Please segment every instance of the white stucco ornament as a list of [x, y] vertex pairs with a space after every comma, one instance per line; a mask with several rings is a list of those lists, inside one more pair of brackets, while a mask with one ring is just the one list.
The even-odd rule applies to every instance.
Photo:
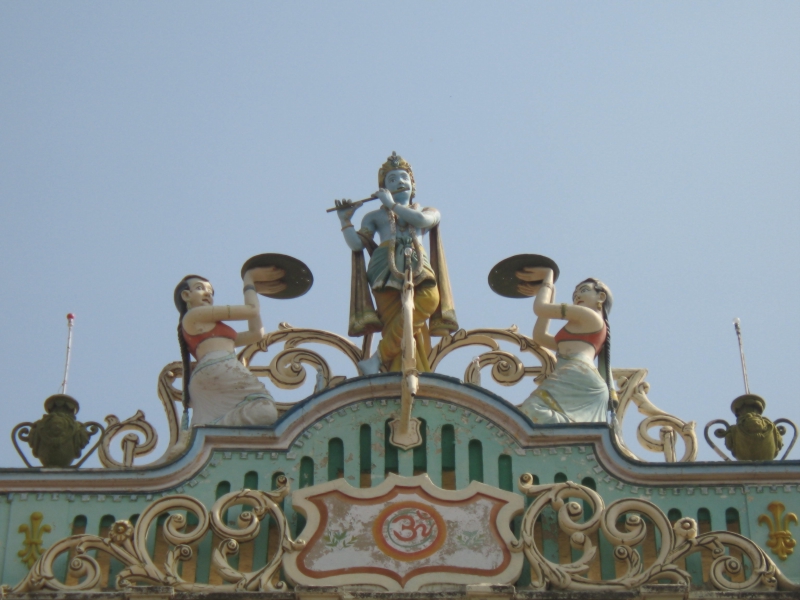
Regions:
[[285, 575], [299, 585], [361, 585], [380, 586], [387, 590], [417, 590], [431, 584], [477, 583], [510, 584], [521, 574], [523, 555], [510, 547], [514, 537], [510, 528], [510, 521], [523, 510], [522, 497], [475, 481], [463, 490], [453, 491], [437, 488], [426, 475], [407, 478], [392, 474], [378, 487], [366, 489], [354, 488], [341, 479], [296, 491], [293, 495], [293, 507], [306, 516], [307, 524], [300, 537], [308, 542], [303, 548], [286, 556], [284, 562]]

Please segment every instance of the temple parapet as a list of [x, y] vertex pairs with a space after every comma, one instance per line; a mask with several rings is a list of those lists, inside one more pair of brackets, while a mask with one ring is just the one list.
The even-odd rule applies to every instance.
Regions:
[[[533, 425], [514, 405], [478, 386], [439, 374], [421, 374], [413, 412], [420, 421], [423, 444], [407, 451], [390, 444], [388, 423], [400, 410], [401, 373], [344, 379], [283, 410], [277, 423], [271, 428], [194, 427], [190, 446], [172, 461], [147, 466], [92, 469], [5, 469], [0, 472], [4, 583], [9, 594], [162, 584], [176, 591], [292, 591], [300, 596], [326, 591], [331, 582], [293, 579], [285, 561], [296, 562], [309, 542], [319, 549], [356, 544], [340, 525], [327, 528], [309, 512], [309, 500], [338, 489], [360, 504], [421, 484], [431, 507], [462, 502], [482, 486], [517, 499], [530, 498], [498, 514], [497, 531], [458, 527], [459, 520], [441, 509], [441, 522], [428, 512], [412, 513], [411, 531], [431, 533], [434, 524], [465, 543], [475, 536], [504, 540], [498, 551], [515, 559], [497, 573], [476, 578], [469, 586], [500, 585], [523, 589], [604, 590], [646, 589], [667, 583], [682, 590], [790, 590], [800, 578], [793, 535], [800, 466], [794, 461], [757, 463], [645, 462], [631, 458], [613, 429], [604, 424]], [[400, 574], [378, 583], [346, 570], [333, 585], [344, 590], [419, 590], [431, 585], [468, 595], [486, 593], [486, 587], [468, 588], [446, 573], [421, 579]], [[479, 335], [483, 341], [493, 339], [484, 331], [453, 337], [450, 346]], [[399, 512], [395, 522], [399, 543], [409, 535]], [[633, 371], [623, 376], [644, 395], [642, 379]], [[382, 553], [367, 527], [368, 554]], [[622, 384], [621, 405], [638, 403]], [[309, 332], [284, 329], [291, 340]], [[435, 560], [429, 556], [418, 559], [423, 566]], [[392, 510], [389, 501], [373, 510]], [[454, 557], [454, 546], [441, 546]]]

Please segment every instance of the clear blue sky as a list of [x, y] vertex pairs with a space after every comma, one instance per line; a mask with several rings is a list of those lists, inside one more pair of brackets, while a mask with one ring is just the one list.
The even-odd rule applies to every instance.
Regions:
[[[800, 2], [243, 2], [7, 2], [0, 3], [0, 251], [2, 259], [0, 390], [6, 432], [17, 422], [40, 418], [44, 399], [58, 390], [62, 375], [67, 311], [77, 314], [69, 392], [81, 402], [81, 419], [101, 421], [110, 412], [124, 420], [141, 407], [152, 422], [164, 425], [155, 379], [163, 366], [179, 357], [172, 289], [185, 273], [201, 273], [214, 282], [219, 303], [240, 302], [240, 266], [249, 256], [267, 251], [291, 254], [307, 262], [317, 279], [311, 292], [296, 301], [262, 301], [265, 326], [274, 330], [280, 321], [346, 334], [350, 259], [335, 216], [323, 212], [338, 197], [364, 198], [376, 189], [376, 169], [394, 149], [413, 164], [419, 202], [439, 209], [461, 327], [533, 327], [531, 302], [494, 296], [485, 282], [491, 266], [519, 252], [547, 254], [560, 264], [559, 297], [568, 301], [573, 285], [587, 276], [601, 277], [614, 291], [612, 363], [618, 367], [647, 367], [651, 401], [686, 420], [730, 419], [729, 404], [743, 389], [732, 317], [742, 319], [752, 391], [766, 397], [769, 416], [798, 419], [797, 364], [800, 312], [791, 307], [800, 296]], [[528, 383], [498, 390], [513, 403], [523, 400], [533, 387]], [[0, 446], [0, 466], [22, 465], [7, 438]], [[444, 370], [458, 376], [476, 352], [468, 351]], [[277, 400], [296, 400], [309, 393], [272, 389]], [[336, 362], [336, 373], [353, 376], [355, 369]]]

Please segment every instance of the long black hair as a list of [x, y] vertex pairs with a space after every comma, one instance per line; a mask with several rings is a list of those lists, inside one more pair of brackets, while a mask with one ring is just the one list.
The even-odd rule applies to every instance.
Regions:
[[188, 311], [188, 307], [182, 296], [182, 292], [190, 289], [189, 281], [195, 279], [211, 283], [205, 278], [198, 275], [191, 274], [184, 277], [175, 288], [174, 293], [174, 303], [179, 312], [179, 319], [177, 327], [177, 335], [181, 353], [183, 374], [182, 377], [182, 400], [184, 417], [188, 425], [188, 410], [191, 403], [189, 388], [189, 383], [191, 371], [191, 367], [189, 349], [183, 334], [182, 319]]
[[613, 304], [613, 297], [608, 286], [598, 279], [594, 278], [589, 278], [579, 283], [577, 287], [585, 283], [591, 283], [596, 292], [602, 292], [606, 295], [606, 299], [602, 303], [601, 309], [604, 322], [606, 329], [606, 337], [598, 361], [598, 368], [605, 380], [609, 390], [609, 396], [612, 403], [612, 409], [616, 409], [612, 402], [617, 399], [610, 365], [611, 343], [611, 332], [608, 317]]

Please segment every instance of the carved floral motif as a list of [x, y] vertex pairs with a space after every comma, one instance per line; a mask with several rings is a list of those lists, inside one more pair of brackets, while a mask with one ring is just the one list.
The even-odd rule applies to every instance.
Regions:
[[[666, 515], [653, 503], [635, 498], [620, 499], [606, 507], [601, 497], [592, 489], [570, 482], [536, 486], [530, 473], [520, 477], [519, 489], [534, 500], [523, 516], [519, 546], [525, 553], [537, 579], [531, 586], [540, 589], [551, 588], [565, 590], [633, 589], [646, 584], [667, 580], [673, 583], [691, 585], [691, 575], [675, 563], [695, 551], [709, 551], [713, 558], [708, 569], [708, 580], [718, 590], [797, 589], [796, 585], [787, 579], [759, 546], [744, 536], [726, 531], [715, 531], [699, 535], [695, 519], [681, 518], [672, 525]], [[559, 564], [549, 561], [536, 544], [534, 533], [535, 524], [547, 507], [556, 511], [559, 528], [568, 535], [573, 549], [581, 552], [581, 556], [566, 564]], [[586, 576], [592, 562], [598, 559], [598, 549], [590, 537], [599, 530], [614, 547], [614, 557], [625, 565], [624, 575], [608, 580], [593, 580]], [[647, 531], [645, 516], [660, 535], [660, 547], [653, 563], [646, 567], [636, 547], [644, 541]], [[725, 551], [735, 549], [749, 559], [752, 569], [743, 581], [732, 580], [744, 573], [744, 562]], [[590, 510], [592, 516], [581, 522], [584, 512], [584, 502]]]
[[18, 556], [21, 558], [22, 562], [30, 568], [42, 554], [44, 550], [42, 546], [43, 542], [43, 534], [51, 532], [51, 526], [47, 524], [42, 525], [43, 518], [43, 514], [37, 511], [32, 513], [30, 517], [30, 526], [27, 524], [21, 524], [17, 531], [24, 534], [23, 549], [18, 552]]
[[[141, 514], [135, 525], [127, 521], [117, 521], [111, 527], [107, 538], [85, 534], [71, 536], [55, 543], [38, 558], [25, 579], [12, 589], [4, 588], [4, 592], [22, 593], [40, 590], [65, 591], [93, 590], [102, 586], [100, 565], [90, 551], [95, 550], [106, 553], [125, 565], [114, 581], [117, 588], [127, 588], [139, 583], [170, 586], [180, 591], [263, 591], [285, 588], [285, 583], [272, 584], [273, 577], [282, 564], [284, 552], [301, 549], [304, 542], [294, 542], [289, 535], [288, 523], [278, 504], [289, 493], [289, 484], [284, 476], [277, 481], [281, 487], [272, 492], [242, 490], [224, 495], [215, 503], [210, 512], [196, 499], [185, 495], [168, 496], [152, 502]], [[280, 541], [277, 550], [265, 566], [251, 572], [240, 572], [229, 564], [228, 557], [236, 555], [240, 544], [255, 539], [259, 532], [262, 520], [268, 516], [274, 520]], [[179, 573], [179, 564], [190, 559], [194, 553], [191, 546], [203, 538], [210, 529], [221, 541], [212, 556], [212, 564], [227, 584], [219, 585], [197, 584], [184, 580]], [[163, 564], [156, 564], [147, 547], [147, 534], [159, 515], [170, 512], [162, 527], [163, 536], [171, 546]], [[74, 555], [69, 564], [69, 572], [84, 580], [71, 586], [59, 580], [54, 573], [54, 563], [59, 556], [73, 550]], [[246, 505], [250, 508], [240, 514], [237, 529], [225, 524], [222, 515], [234, 505]], [[184, 513], [194, 514], [198, 522], [194, 529], [186, 532], [187, 519]]]
[[778, 501], [772, 501], [767, 508], [772, 514], [772, 519], [766, 514], [760, 515], [758, 521], [759, 525], [767, 525], [770, 532], [768, 536], [767, 546], [770, 548], [772, 552], [782, 560], [786, 560], [788, 556], [792, 554], [793, 550], [796, 545], [796, 541], [789, 530], [789, 523], [798, 524], [798, 518], [796, 514], [792, 513], [787, 513], [782, 519], [781, 516], [785, 510], [785, 505]]
[[[296, 389], [306, 381], [306, 365], [316, 370], [315, 392], [333, 388], [346, 381], [347, 377], [333, 374], [328, 363], [321, 354], [304, 346], [318, 344], [332, 348], [342, 354], [355, 366], [362, 358], [362, 349], [345, 337], [322, 330], [295, 328], [287, 323], [281, 323], [278, 330], [266, 334], [261, 341], [244, 348], [238, 355], [240, 361], [259, 377], [268, 377], [274, 385], [282, 389]], [[489, 367], [493, 380], [503, 386], [515, 386], [530, 377], [537, 385], [554, 371], [555, 357], [552, 352], [539, 346], [529, 337], [519, 333], [515, 325], [507, 329], [486, 329], [462, 330], [443, 336], [438, 344], [432, 348], [428, 358], [433, 373], [441, 363], [456, 350], [476, 346], [488, 349], [466, 365], [463, 378], [465, 382], [480, 385], [482, 369]], [[645, 380], [647, 369], [614, 369], [613, 374], [619, 388], [618, 426], [613, 432], [623, 452], [633, 458], [641, 459], [628, 449], [621, 436], [621, 425], [632, 405], [644, 416], [637, 429], [637, 438], [643, 447], [662, 456], [666, 462], [690, 462], [696, 459], [698, 449], [694, 422], [686, 422], [656, 407], [648, 398], [649, 385]], [[181, 391], [174, 386], [175, 380], [183, 375], [180, 363], [175, 362], [165, 366], [159, 376], [158, 393], [166, 412], [170, 434], [170, 441], [166, 453], [179, 442], [180, 411], [175, 408], [181, 401]], [[522, 354], [531, 355], [539, 362], [539, 366], [526, 366], [518, 356], [500, 348], [500, 342], [516, 345]], [[268, 366], [252, 365], [254, 358], [282, 343], [284, 347], [274, 354]], [[114, 426], [116, 434], [123, 424], [150, 425], [137, 415]], [[135, 456], [141, 455], [151, 440], [147, 436], [145, 442], [136, 446]], [[277, 402], [279, 414], [291, 404]], [[659, 427], [658, 438], [651, 435], [649, 430]], [[683, 454], [679, 455], [679, 441], [683, 443]]]
[[[655, 504], [638, 498], [622, 498], [606, 506], [598, 492], [572, 482], [536, 486], [530, 474], [520, 477], [519, 489], [533, 500], [522, 518], [519, 540], [512, 537], [507, 543], [514, 556], [523, 551], [532, 569], [534, 589], [579, 590], [626, 590], [664, 581], [689, 587], [692, 577], [682, 566], [682, 559], [695, 552], [709, 552], [712, 561], [703, 563], [704, 579], [722, 591], [796, 590], [800, 588], [785, 577], [764, 551], [750, 539], [729, 531], [716, 531], [700, 534], [695, 520], [683, 517], [673, 524]], [[305, 541], [290, 539], [287, 522], [278, 504], [290, 491], [284, 478], [278, 491], [270, 492], [243, 490], [225, 495], [216, 502], [209, 513], [196, 499], [182, 495], [164, 497], [153, 502], [143, 511], [135, 526], [125, 520], [114, 523], [106, 539], [93, 535], [76, 535], [56, 542], [36, 560], [26, 578], [12, 589], [4, 586], [2, 592], [26, 593], [39, 590], [74, 591], [97, 589], [102, 586], [100, 565], [90, 551], [96, 550], [110, 555], [125, 565], [114, 581], [117, 588], [126, 588], [139, 583], [170, 586], [179, 591], [259, 591], [286, 589], [285, 582], [273, 582], [280, 569], [296, 572], [297, 559], [307, 550]], [[425, 508], [394, 505], [385, 513], [380, 535], [392, 537], [399, 551], [406, 551], [404, 544], [419, 542], [425, 556], [419, 559], [421, 565], [437, 558], [427, 552], [442, 534], [428, 504]], [[251, 572], [240, 572], [227, 561], [238, 552], [239, 544], [255, 539], [266, 516], [273, 518], [281, 542], [266, 564]], [[227, 583], [220, 585], [198, 584], [181, 579], [178, 563], [192, 558], [192, 547], [211, 530], [220, 541], [212, 556], [212, 566]], [[554, 510], [559, 530], [568, 536], [573, 551], [570, 563], [559, 563], [548, 560], [536, 541], [535, 529], [545, 510]], [[794, 543], [788, 545], [786, 535], [789, 522], [798, 523], [793, 513], [782, 516], [785, 508], [779, 501], [768, 505], [774, 520], [763, 514], [758, 521], [770, 526], [770, 546], [777, 555], [782, 547], [790, 555]], [[599, 561], [597, 537], [601, 535], [611, 544], [614, 556], [624, 567], [614, 579], [602, 580], [587, 577], [593, 563]], [[166, 511], [172, 513], [163, 523], [162, 534], [170, 545], [163, 563], [157, 565], [147, 550], [147, 534], [158, 517]], [[341, 529], [320, 532], [322, 545], [341, 553], [360, 541]], [[75, 551], [68, 567], [76, 583], [69, 585], [55, 577], [54, 564], [58, 556]], [[646, 540], [648, 526], [656, 529], [660, 543], [655, 557], [645, 559], [637, 548]], [[354, 572], [336, 584], [386, 586], [374, 577]], [[457, 546], [482, 549], [471, 528], [453, 534]], [[238, 503], [250, 508], [240, 514], [237, 528], [226, 525], [221, 515]], [[454, 503], [463, 502], [470, 489], [453, 491], [436, 489], [435, 496]], [[424, 585], [453, 583], [452, 574], [428, 572]], [[424, 477], [405, 478], [394, 475], [389, 487], [415, 485]], [[302, 490], [304, 496], [324, 494], [335, 483], [331, 482]], [[186, 512], [194, 515], [199, 523], [192, 531], [186, 532]], [[522, 561], [515, 561], [516, 576], [511, 572], [511, 581], [521, 573]], [[415, 563], [402, 563], [404, 570], [418, 568]], [[407, 516], [402, 510], [413, 509]]]

